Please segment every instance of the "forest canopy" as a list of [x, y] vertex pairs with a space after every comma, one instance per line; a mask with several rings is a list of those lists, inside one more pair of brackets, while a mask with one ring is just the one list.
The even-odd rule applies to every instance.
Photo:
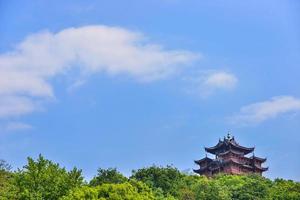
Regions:
[[214, 177], [210, 178], [193, 174], [188, 174], [181, 172], [176, 168], [172, 166], [160, 167], [162, 166], [154, 166], [146, 167], [141, 169], [133, 170], [130, 177], [126, 177], [115, 168], [109, 168], [107, 169], [99, 168], [96, 175], [89, 181], [83, 178], [82, 170], [75, 168], [68, 170], [58, 164], [39, 155], [37, 159], [27, 158], [27, 164], [18, 170], [12, 171], [12, 167], [4, 160], [0, 160], [0, 200], [219, 200], [229, 200], [233, 199], [248, 200], [300, 200], [300, 183], [290, 180], [278, 179], [272, 180], [256, 175], [230, 175], [220, 174]]

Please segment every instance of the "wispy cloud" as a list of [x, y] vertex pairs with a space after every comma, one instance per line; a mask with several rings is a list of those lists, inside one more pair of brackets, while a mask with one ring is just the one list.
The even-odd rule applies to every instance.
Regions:
[[207, 97], [217, 92], [218, 91], [226, 91], [233, 90], [236, 86], [238, 82], [238, 78], [232, 73], [227, 72], [223, 71], [211, 71], [207, 72], [203, 72], [198, 75], [188, 79], [192, 86], [190, 87], [189, 91], [198, 95], [202, 97]]
[[68, 92], [70, 93], [83, 86], [86, 82], [86, 80], [80, 79], [78, 80], [77, 80], [70, 85], [67, 89]]
[[257, 124], [273, 118], [275, 118], [282, 114], [299, 112], [300, 110], [300, 99], [292, 96], [276, 96], [278, 97], [274, 97], [267, 101], [259, 102], [244, 106], [240, 109], [239, 113], [238, 113], [233, 116], [229, 118], [230, 122], [237, 124], [244, 125]]
[[0, 118], [5, 118], [9, 117], [20, 116], [20, 115], [30, 113], [39, 109], [38, 102], [31, 98], [18, 95], [13, 95], [13, 94], [9, 96], [1, 95], [0, 96]]
[[4, 122], [0, 122], [0, 134], [4, 134], [14, 132], [24, 131], [33, 129], [33, 126], [29, 124], [23, 122], [17, 121], [2, 121]]
[[147, 41], [142, 33], [131, 31], [123, 28], [104, 26], [85, 26], [85, 27], [65, 29], [57, 33], [45, 32], [30, 35], [23, 41], [17, 45], [15, 50], [0, 55], [0, 118], [18, 116], [32, 112], [37, 109], [36, 105], [42, 100], [54, 98], [55, 96], [50, 80], [60, 74], [66, 74], [72, 69], [76, 67], [85, 75], [93, 73], [102, 72], [111, 75], [117, 75], [124, 74], [140, 81], [152, 81], [167, 77], [181, 70], [182, 66], [189, 64], [199, 57], [199, 54], [188, 51], [180, 50], [167, 50], [160, 45]]
[[28, 130], [33, 128], [32, 126], [26, 123], [20, 122], [10, 122], [6, 124], [4, 129], [6, 129], [4, 130], [10, 132], [15, 131], [21, 131]]

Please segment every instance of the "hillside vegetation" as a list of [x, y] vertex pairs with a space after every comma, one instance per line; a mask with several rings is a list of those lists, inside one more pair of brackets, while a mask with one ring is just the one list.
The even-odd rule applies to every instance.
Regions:
[[84, 178], [81, 170], [74, 168], [71, 170], [67, 170], [58, 164], [46, 159], [41, 155], [35, 160], [29, 157], [26, 165], [15, 171], [11, 171], [11, 167], [4, 161], [0, 161], [0, 200], [105, 200], [219, 200], [300, 200], [300, 183], [290, 180], [276, 179], [273, 181], [266, 178], [254, 175], [243, 176], [231, 175], [219, 175], [213, 178], [209, 178], [202, 176], [181, 173], [178, 169], [170, 166], [162, 167], [153, 166], [132, 171], [132, 175], [128, 178], [123, 175], [114, 168], [104, 169], [99, 168], [97, 173], [91, 181], [87, 182]]

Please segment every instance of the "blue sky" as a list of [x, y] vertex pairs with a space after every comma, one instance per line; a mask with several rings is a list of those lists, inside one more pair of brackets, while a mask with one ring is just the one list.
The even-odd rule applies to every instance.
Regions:
[[270, 169], [265, 175], [271, 178], [281, 177], [300, 181], [300, 55], [300, 3], [296, 1], [253, 1], [245, 3], [238, 1], [197, 1], [191, 0], [113, 1], [60, 1], [0, 0], [0, 158], [5, 159], [16, 168], [24, 166], [27, 156], [35, 157], [40, 153], [68, 168], [75, 166], [82, 168], [87, 179], [95, 175], [98, 167], [116, 167], [128, 176], [131, 170], [154, 164], [161, 165], [172, 164], [182, 170], [195, 168], [193, 161], [205, 156], [203, 146], [212, 146], [230, 131], [243, 146], [256, 146], [256, 155], [269, 158], [266, 164]]

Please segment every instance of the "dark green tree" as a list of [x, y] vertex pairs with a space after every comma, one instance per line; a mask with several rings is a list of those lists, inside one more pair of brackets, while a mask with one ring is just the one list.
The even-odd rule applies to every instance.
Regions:
[[171, 166], [164, 167], [152, 166], [151, 167], [139, 169], [135, 171], [134, 169], [132, 172], [132, 176], [129, 178], [144, 182], [152, 188], [157, 189], [161, 189], [164, 195], [166, 196], [170, 195], [174, 196], [178, 196], [178, 185], [184, 176], [178, 169]]
[[116, 168], [112, 168], [104, 169], [100, 168], [96, 171], [98, 171], [98, 174], [90, 181], [90, 185], [93, 186], [97, 186], [106, 183], [115, 183], [115, 184], [119, 183], [123, 183], [127, 181], [128, 179], [123, 175], [119, 172], [118, 172]]
[[11, 168], [12, 168], [6, 161], [2, 160], [0, 160], [0, 200], [13, 199], [15, 195], [14, 190], [15, 192], [14, 185], [12, 184], [13, 178], [13, 172], [11, 172]]

